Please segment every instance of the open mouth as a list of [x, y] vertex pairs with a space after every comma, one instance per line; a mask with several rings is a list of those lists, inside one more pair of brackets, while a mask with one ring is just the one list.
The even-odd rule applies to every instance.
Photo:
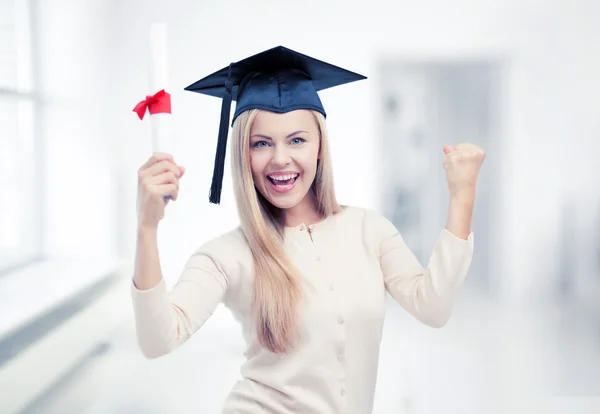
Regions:
[[284, 191], [288, 191], [292, 189], [296, 181], [300, 174], [296, 173], [295, 174], [277, 175], [272, 175], [266, 176], [271, 183], [274, 189], [280, 192]]

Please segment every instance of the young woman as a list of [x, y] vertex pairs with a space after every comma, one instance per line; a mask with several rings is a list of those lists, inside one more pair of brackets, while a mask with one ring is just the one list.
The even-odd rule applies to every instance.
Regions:
[[426, 268], [417, 261], [391, 222], [372, 210], [340, 205], [336, 199], [323, 109], [317, 90], [365, 78], [279, 46], [231, 65], [191, 85], [186, 89], [223, 98], [223, 111], [211, 202], [218, 202], [231, 99], [237, 101], [231, 147], [233, 183], [240, 221], [239, 227], [203, 244], [190, 256], [176, 285], [169, 291], [163, 281], [157, 248], [157, 227], [164, 214], [164, 196], [178, 199], [178, 183], [185, 170], [168, 154], [156, 153], [139, 169], [139, 216], [135, 273], [131, 288], [139, 346], [146, 357], [157, 358], [178, 348], [205, 323], [220, 302], [227, 306], [242, 326], [247, 345], [246, 360], [241, 369], [242, 378], [232, 389], [222, 413], [271, 413], [368, 414], [372, 410], [387, 292], [412, 316], [432, 327], [442, 327], [450, 316], [456, 292], [467, 274], [473, 255], [473, 238], [470, 228], [477, 176], [484, 158], [483, 150], [469, 144], [443, 147], [450, 198], [449, 214]]

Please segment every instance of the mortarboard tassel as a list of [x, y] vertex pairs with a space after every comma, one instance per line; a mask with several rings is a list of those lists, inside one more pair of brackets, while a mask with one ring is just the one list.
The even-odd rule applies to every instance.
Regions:
[[231, 78], [232, 72], [232, 64], [229, 64], [228, 77], [225, 83], [225, 91], [222, 102], [221, 116], [219, 130], [217, 148], [215, 158], [214, 168], [212, 181], [209, 198], [210, 203], [219, 204], [220, 200], [224, 170], [224, 166], [226, 154], [228, 130], [229, 128], [230, 110], [232, 98], [232, 93], [233, 83]]

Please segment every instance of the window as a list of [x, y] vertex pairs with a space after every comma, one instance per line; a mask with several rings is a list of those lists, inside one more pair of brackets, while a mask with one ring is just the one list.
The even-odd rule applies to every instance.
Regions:
[[0, 274], [9, 269], [35, 259], [40, 255], [40, 222], [37, 218], [40, 212], [39, 193], [36, 188], [39, 184], [38, 171], [39, 165], [37, 153], [37, 114], [38, 98], [35, 87], [32, 37], [31, 12], [28, 1], [16, 0], [0, 0]]

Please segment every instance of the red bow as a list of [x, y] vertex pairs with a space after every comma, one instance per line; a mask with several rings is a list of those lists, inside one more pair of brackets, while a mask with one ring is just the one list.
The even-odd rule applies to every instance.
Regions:
[[170, 94], [163, 89], [151, 96], [146, 96], [145, 100], [141, 101], [134, 107], [133, 111], [137, 113], [140, 119], [142, 120], [147, 110], [148, 110], [150, 114], [163, 113], [171, 113], [171, 103]]

